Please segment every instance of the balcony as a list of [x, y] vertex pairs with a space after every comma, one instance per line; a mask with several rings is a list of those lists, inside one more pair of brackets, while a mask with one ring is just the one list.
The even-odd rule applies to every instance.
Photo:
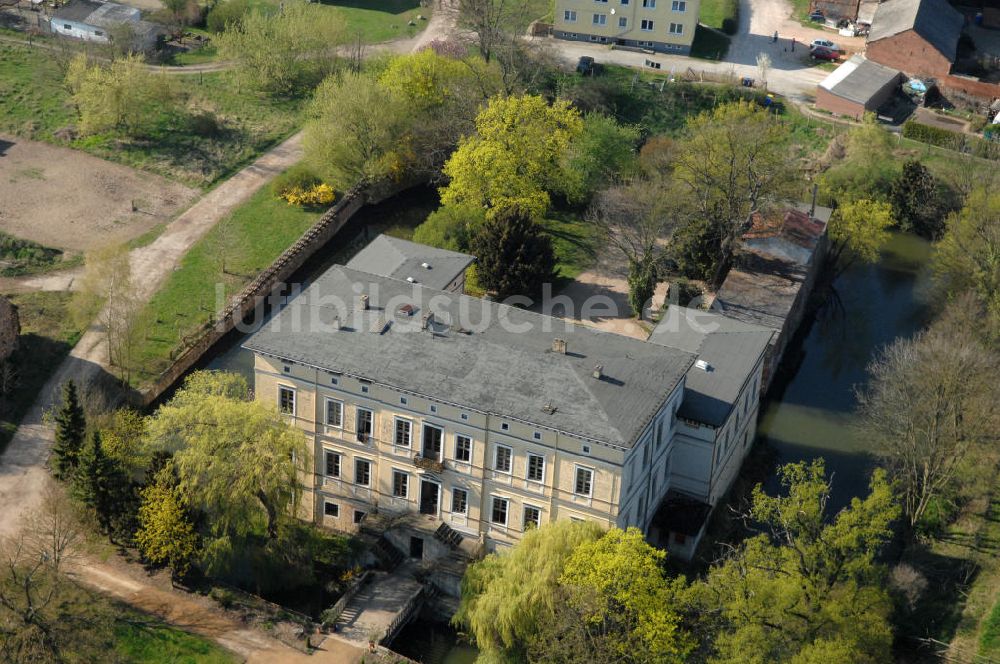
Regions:
[[445, 468], [444, 463], [434, 458], [425, 457], [422, 455], [418, 454], [413, 457], [413, 463], [419, 468], [439, 473], [443, 472]]

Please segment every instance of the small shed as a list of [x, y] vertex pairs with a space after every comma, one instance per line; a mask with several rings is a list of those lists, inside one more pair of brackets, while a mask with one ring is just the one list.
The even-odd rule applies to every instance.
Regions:
[[139, 9], [112, 2], [96, 2], [92, 0], [72, 0], [55, 11], [50, 20], [50, 29], [53, 33], [82, 40], [109, 44], [112, 40], [111, 33], [121, 26], [128, 26], [123, 32], [132, 42], [131, 47], [135, 50], [149, 50], [155, 47], [158, 38], [164, 31], [160, 26], [141, 19], [141, 13]]
[[874, 112], [893, 96], [904, 78], [901, 72], [868, 60], [863, 55], [854, 55], [835, 70], [817, 86], [816, 107], [839, 115], [847, 116], [860, 120], [866, 112]]

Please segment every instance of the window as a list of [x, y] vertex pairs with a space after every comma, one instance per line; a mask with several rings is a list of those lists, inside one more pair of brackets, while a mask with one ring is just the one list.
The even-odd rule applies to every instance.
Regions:
[[400, 399], [400, 404], [402, 405], [406, 405], [408, 404], [408, 400], [407, 397], [403, 396], [401, 396]]
[[683, 28], [684, 28], [683, 24], [675, 23], [670, 23], [669, 29], [669, 33], [675, 35], [679, 35], [683, 34]]
[[495, 470], [506, 473], [510, 473], [512, 465], [512, 449], [509, 447], [497, 445], [495, 449], [494, 468]]
[[620, 17], [618, 23], [619, 28], [626, 28], [627, 26], [627, 18], [625, 17]]
[[102, 36], [104, 35], [103, 31], [97, 30], [94, 31], [95, 36]]
[[656, 0], [643, 0], [643, 5], [642, 3], [643, 8], [655, 9], [656, 5]]
[[523, 529], [526, 530], [530, 527], [538, 527], [540, 524], [540, 509], [536, 507], [525, 504], [523, 514]]
[[394, 441], [395, 445], [402, 447], [410, 447], [412, 438], [412, 422], [409, 420], [401, 418], [396, 418], [395, 423]]
[[369, 410], [361, 408], [357, 408], [357, 412], [356, 431], [359, 441], [363, 442], [367, 442], [373, 430], [373, 413]]
[[422, 457], [441, 461], [442, 452], [443, 430], [439, 427], [423, 424], [423, 442]]
[[641, 30], [646, 31], [652, 31], [654, 27], [654, 20], [643, 19], [640, 26]]
[[64, 24], [64, 29], [68, 30], [72, 30], [73, 28], [71, 24]]
[[[469, 417], [467, 413], [461, 413], [461, 415], [460, 416], [463, 421], [468, 421]], [[574, 21], [575, 19], [575, 11], [574, 13]]]
[[286, 373], [290, 373], [290, 366], [286, 365], [284, 366], [283, 367], [283, 372]]
[[341, 471], [341, 455], [331, 451], [325, 451], [325, 475], [331, 477], [340, 477]]
[[354, 514], [353, 520], [354, 524], [358, 524], [362, 522], [366, 515], [367, 514], [363, 511], [355, 509]]
[[686, 12], [686, 0], [672, 0], [672, 11], [677, 12]]
[[326, 402], [326, 425], [332, 427], [341, 428], [343, 424], [343, 403], [339, 401], [328, 399]]
[[361, 392], [366, 394], [369, 393], [370, 389], [369, 385], [362, 384], [361, 387]]
[[588, 445], [583, 445], [582, 448], [582, 453], [585, 454], [589, 454], [591, 450], [590, 446]]
[[575, 494], [588, 497], [592, 495], [593, 470], [581, 467], [577, 467], [576, 471], [575, 486], [574, 490]]
[[429, 409], [431, 413], [436, 413], [438, 412], [438, 408], [437, 405], [435, 405], [431, 404]]
[[456, 461], [467, 462], [471, 462], [471, 452], [472, 442], [470, 437], [459, 434], [458, 433], [455, 438], [455, 452], [454, 454]]
[[295, 390], [292, 388], [284, 386], [279, 386], [278, 391], [279, 411], [283, 414], [295, 415]]
[[396, 497], [406, 498], [408, 495], [408, 475], [405, 473], [397, 470], [393, 470], [393, 496]]
[[497, 497], [493, 497], [492, 501], [491, 520], [492, 523], [505, 526], [507, 525], [507, 519], [509, 503], [507, 499]]
[[355, 483], [361, 486], [370, 486], [371, 476], [371, 462], [364, 459], [355, 459]]
[[533, 435], [534, 440], [541, 440], [542, 436], [541, 432], [535, 431]]
[[340, 517], [340, 509], [338, 504], [328, 501], [324, 501], [324, 515], [336, 518]]
[[504, 431], [509, 431], [509, 423], [504, 422], [504, 423], [501, 424], [501, 430]]
[[569, 22], [575, 22], [577, 18], [576, 11], [570, 10], [564, 10], [564, 21]]
[[[607, 16], [603, 14], [593, 14], [593, 24], [598, 25], [606, 25], [607, 21]], [[505, 424], [501, 426], [505, 431], [509, 429], [509, 425]]]
[[630, 0], [621, 0], [621, 5], [623, 6], [627, 6], [630, 4]]
[[453, 488], [452, 493], [452, 505], [451, 510], [453, 513], [466, 514], [468, 507], [468, 494], [467, 490], [459, 488]]
[[529, 481], [540, 482], [544, 482], [544, 473], [545, 461], [544, 456], [528, 453], [527, 478]]
[[338, 385], [339, 383], [339, 378], [337, 377], [331, 377], [330, 381], [331, 383], [331, 385]]

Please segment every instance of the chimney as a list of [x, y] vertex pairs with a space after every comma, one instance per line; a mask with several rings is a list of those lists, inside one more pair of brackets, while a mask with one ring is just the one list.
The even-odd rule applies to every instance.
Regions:
[[427, 330], [433, 322], [433, 313], [428, 313], [423, 315], [422, 319], [422, 323], [421, 330]]
[[603, 378], [603, 365], [598, 364], [594, 366], [592, 374], [595, 379], [600, 380]]
[[360, 310], [369, 310], [369, 296], [365, 295], [360, 295]]
[[566, 354], [567, 350], [567, 343], [564, 339], [558, 338], [553, 338], [552, 343], [552, 352], [562, 354]]
[[815, 218], [816, 205], [818, 188], [818, 184], [814, 183], [812, 190], [812, 196], [810, 212], [810, 219]]

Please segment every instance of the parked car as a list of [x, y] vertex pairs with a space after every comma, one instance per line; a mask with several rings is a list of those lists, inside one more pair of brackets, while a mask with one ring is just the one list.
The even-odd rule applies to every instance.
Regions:
[[809, 15], [809, 19], [812, 21], [821, 23], [825, 22], [825, 16], [821, 10], [815, 10]]
[[818, 39], [813, 41], [810, 45], [810, 50], [818, 47], [822, 47], [833, 51], [840, 52], [841, 48], [833, 42], [829, 40], [822, 39]]
[[584, 75], [593, 74], [595, 67], [595, 62], [593, 57], [589, 56], [581, 56], [576, 67], [576, 71]]
[[839, 60], [839, 52], [822, 46], [816, 46], [811, 49], [810, 55], [813, 59], [833, 62]]

